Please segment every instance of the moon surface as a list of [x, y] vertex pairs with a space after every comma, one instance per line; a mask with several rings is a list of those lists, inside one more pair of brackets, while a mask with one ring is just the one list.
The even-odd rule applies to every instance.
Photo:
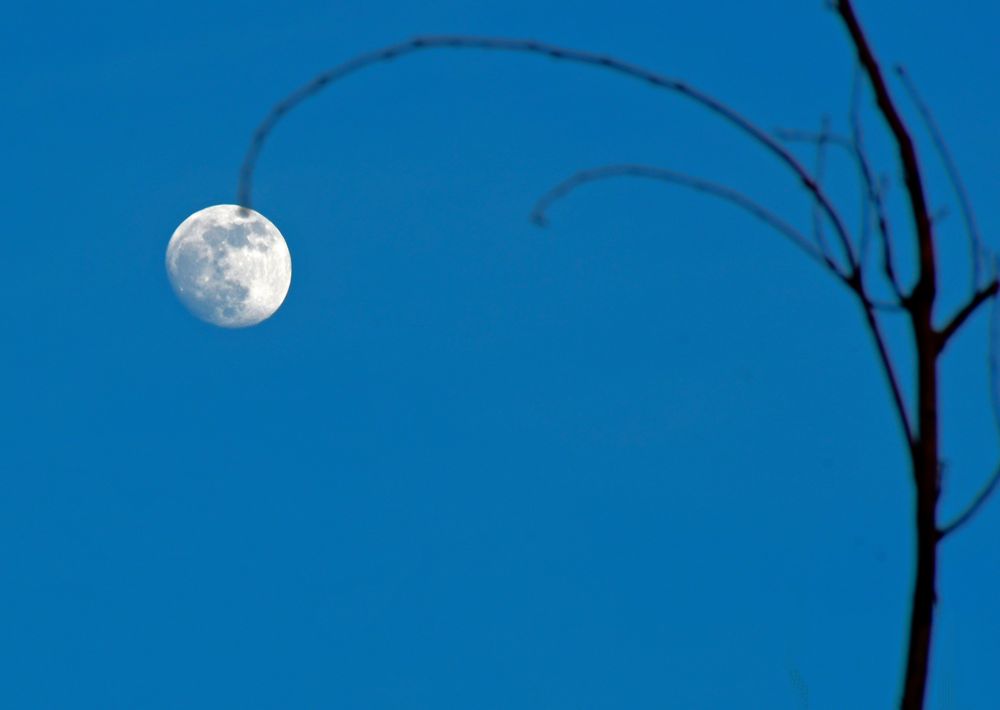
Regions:
[[277, 228], [266, 218], [254, 210], [234, 205], [215, 205], [196, 212], [183, 221], [174, 232], [167, 247], [166, 266], [170, 281], [178, 297], [195, 316], [215, 325], [228, 328], [239, 328], [255, 325], [273, 315], [284, 301], [291, 282], [291, 257], [285, 240]]

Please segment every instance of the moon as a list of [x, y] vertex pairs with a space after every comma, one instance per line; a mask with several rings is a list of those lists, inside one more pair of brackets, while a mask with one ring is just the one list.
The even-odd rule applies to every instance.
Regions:
[[291, 257], [285, 240], [277, 228], [266, 218], [254, 210], [234, 205], [215, 205], [196, 212], [183, 221], [173, 233], [166, 250], [166, 267], [172, 287], [183, 304], [196, 316], [217, 326], [228, 328], [241, 328], [258, 324], [275, 313], [284, 301], [291, 282]]

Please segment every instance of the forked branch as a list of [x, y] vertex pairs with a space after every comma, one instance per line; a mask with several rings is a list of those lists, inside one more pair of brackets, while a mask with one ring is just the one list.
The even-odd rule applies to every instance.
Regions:
[[981, 271], [982, 241], [968, 194], [958, 169], [940, 130], [927, 104], [923, 101], [914, 84], [903, 67], [897, 65], [896, 72], [927, 128], [936, 150], [940, 157], [959, 203], [969, 242], [972, 289], [978, 289]]
[[880, 113], [894, 140], [909, 200], [914, 229], [919, 268], [916, 282], [903, 301], [909, 314], [914, 338], [917, 389], [915, 427], [917, 437], [911, 441], [910, 454], [915, 491], [916, 563], [901, 706], [902, 710], [920, 710], [924, 707], [929, 671], [931, 643], [936, 599], [937, 551], [940, 533], [936, 520], [940, 487], [939, 421], [938, 410], [938, 366], [940, 334], [934, 329], [932, 319], [937, 290], [937, 270], [933, 226], [915, 146], [886, 85], [880, 67], [849, 0], [836, 0], [835, 8], [849, 34], [859, 62], [866, 74]]
[[892, 99], [878, 63], [849, 0], [837, 0], [835, 7], [850, 35], [860, 63], [869, 79], [879, 109], [895, 140], [910, 202], [917, 238], [920, 266], [920, 273], [917, 288], [923, 292], [926, 298], [932, 301], [936, 290], [936, 266], [932, 228], [920, 169], [913, 141]]
[[867, 211], [870, 207], [874, 214], [881, 247], [883, 272], [889, 285], [897, 299], [901, 302], [905, 300], [901, 286], [895, 272], [891, 235], [883, 195], [883, 190], [877, 183], [865, 149], [860, 109], [860, 96], [861, 84], [858, 70], [856, 71], [853, 84], [850, 113], [851, 133], [851, 143], [862, 185], [863, 218], [862, 243], [860, 250], [862, 260], [866, 251], [868, 228]]

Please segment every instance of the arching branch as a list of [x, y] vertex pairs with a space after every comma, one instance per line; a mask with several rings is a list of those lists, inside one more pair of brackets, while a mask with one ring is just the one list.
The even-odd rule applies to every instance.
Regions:
[[532, 209], [531, 218], [536, 224], [543, 225], [547, 223], [547, 213], [552, 205], [587, 183], [619, 177], [630, 177], [656, 180], [681, 186], [716, 197], [735, 205], [772, 227], [808, 256], [829, 270], [845, 284], [847, 279], [834, 262], [820, 251], [804, 234], [773, 213], [742, 193], [730, 187], [678, 172], [650, 166], [631, 164], [617, 164], [579, 171], [555, 186], [540, 197]]
[[778, 231], [814, 259], [822, 264], [856, 295], [862, 307], [868, 329], [875, 343], [881, 365], [892, 395], [895, 410], [908, 446], [913, 446], [913, 432], [899, 380], [875, 311], [880, 306], [865, 293], [860, 271], [844, 274], [838, 270], [835, 264], [818, 251], [802, 233], [746, 196], [726, 186], [708, 182], [688, 175], [650, 166], [623, 164], [606, 166], [577, 172], [544, 194], [537, 202], [532, 212], [532, 219], [541, 224], [545, 223], [547, 210], [556, 202], [581, 186], [594, 181], [624, 176], [652, 179], [679, 185], [712, 195], [737, 205]]
[[823, 211], [836, 232], [850, 269], [857, 269], [856, 258], [849, 234], [835, 206], [811, 175], [787, 149], [744, 116], [713, 97], [684, 82], [606, 55], [561, 47], [530, 40], [467, 36], [422, 36], [358, 56], [323, 73], [294, 91], [276, 105], [256, 129], [241, 169], [237, 197], [239, 205], [250, 207], [253, 173], [258, 156], [267, 138], [280, 119], [297, 105], [336, 81], [370, 66], [427, 49], [475, 49], [533, 54], [604, 69], [644, 82], [656, 88], [673, 92], [694, 102], [737, 128], [773, 155], [790, 170]]
[[[773, 133], [780, 140], [786, 143], [800, 143], [812, 146], [816, 154], [815, 177], [817, 184], [822, 185], [827, 149], [829, 147], [837, 148], [846, 153], [852, 160], [856, 158], [854, 147], [849, 139], [829, 130], [828, 122], [825, 117], [819, 132], [782, 128], [775, 129]], [[825, 254], [829, 253], [822, 231], [822, 215], [818, 210], [818, 205], [813, 204], [813, 235], [818, 247]], [[863, 219], [861, 235], [858, 248], [858, 269], [863, 268], [867, 221]], [[862, 189], [863, 209], [867, 207], [867, 192]]]

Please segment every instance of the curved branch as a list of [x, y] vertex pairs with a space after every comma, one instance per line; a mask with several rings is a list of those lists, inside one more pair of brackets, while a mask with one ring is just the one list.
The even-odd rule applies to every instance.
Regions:
[[973, 292], [977, 289], [980, 281], [981, 267], [980, 259], [982, 247], [982, 241], [968, 194], [959, 172], [941, 132], [927, 104], [923, 101], [914, 84], [903, 67], [897, 66], [896, 72], [923, 120], [930, 134], [933, 143], [943, 163], [954, 191], [959, 202], [969, 241]]
[[897, 416], [908, 446], [913, 445], [913, 433], [902, 392], [875, 310], [881, 306], [867, 296], [858, 270], [846, 276], [800, 232], [754, 201], [731, 188], [672, 171], [648, 166], [624, 164], [601, 167], [578, 172], [554, 187], [540, 198], [532, 211], [532, 218], [536, 223], [545, 224], [547, 208], [584, 184], [604, 179], [624, 176], [654, 179], [683, 186], [718, 197], [735, 204], [777, 230], [810, 256], [830, 270], [857, 296], [865, 313], [866, 323], [875, 343], [882, 368], [890, 388]]
[[[773, 131], [774, 136], [785, 143], [800, 143], [810, 145], [815, 149], [817, 159], [815, 177], [818, 184], [822, 184], [826, 148], [830, 146], [839, 149], [856, 162], [858, 158], [855, 146], [850, 139], [845, 136], [829, 131], [828, 119], [824, 118], [824, 122], [819, 132], [798, 129], [778, 128]], [[858, 268], [863, 269], [866, 249], [868, 218], [865, 213], [861, 227], [861, 235], [858, 246]], [[829, 253], [822, 235], [822, 227], [818, 220], [817, 206], [814, 201], [813, 218], [813, 233], [818, 246], [823, 253]], [[869, 191], [862, 184], [862, 211], [866, 213], [869, 205]]]
[[[830, 130], [828, 116], [823, 116], [819, 136], [815, 148], [815, 154], [814, 173], [817, 184], [822, 185], [826, 166], [826, 156]], [[813, 201], [812, 217], [813, 223], [813, 235], [818, 247], [825, 254], [829, 254], [823, 228], [823, 215], [818, 205]]]
[[978, 511], [987, 501], [1000, 483], [1000, 465], [994, 471], [984, 486], [965, 510], [946, 526], [942, 527], [939, 534], [942, 539], [953, 533], [964, 525], [975, 516]]
[[976, 291], [965, 305], [952, 318], [940, 332], [938, 346], [939, 352], [943, 351], [950, 340], [973, 313], [986, 301], [995, 297], [1000, 289], [1000, 283], [995, 279], [984, 287]]
[[[989, 332], [988, 365], [991, 407], [998, 432], [1000, 432], [1000, 371], [1000, 360], [1000, 307], [994, 299], [992, 309], [991, 320]], [[991, 496], [1000, 484], [1000, 466], [998, 466], [980, 491], [963, 512], [956, 517], [953, 521], [941, 529], [939, 534], [942, 539], [959, 529], [974, 517]], [[994, 278], [993, 284], [998, 283]]]
[[579, 171], [555, 186], [540, 197], [531, 211], [531, 220], [543, 227], [547, 222], [547, 212], [552, 205], [585, 184], [601, 180], [619, 177], [633, 177], [657, 180], [686, 187], [702, 193], [709, 194], [736, 205], [775, 229], [811, 258], [830, 270], [833, 274], [846, 283], [847, 279], [832, 260], [811, 243], [805, 235], [773, 213], [735, 189], [685, 174], [656, 167], [632, 164], [618, 164]]
[[334, 82], [370, 66], [388, 61], [419, 51], [436, 48], [476, 49], [534, 54], [604, 69], [645, 82], [657, 88], [673, 92], [695, 102], [737, 128], [771, 153], [790, 169], [824, 212], [835, 229], [851, 269], [856, 268], [856, 259], [848, 231], [835, 207], [813, 177], [793, 155], [763, 130], [733, 109], [711, 96], [681, 81], [606, 55], [565, 48], [530, 40], [467, 36], [422, 36], [361, 55], [320, 74], [294, 91], [276, 105], [256, 129], [241, 168], [237, 196], [238, 204], [251, 207], [252, 176], [257, 159], [265, 141], [281, 117], [300, 103]]

